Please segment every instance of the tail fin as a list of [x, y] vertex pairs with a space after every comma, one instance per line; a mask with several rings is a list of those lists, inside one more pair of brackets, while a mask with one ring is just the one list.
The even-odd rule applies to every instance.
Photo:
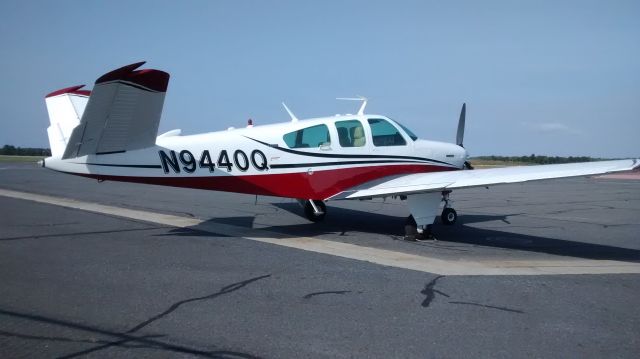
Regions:
[[[74, 126], [72, 131], [65, 143], [62, 158], [64, 159], [93, 154], [103, 154], [123, 152], [148, 147], [155, 145], [159, 123], [169, 78], [169, 74], [165, 72], [151, 69], [135, 70], [145, 63], [141, 62], [115, 69], [97, 79], [85, 108], [82, 112], [76, 112], [77, 116], [68, 124]], [[53, 128], [54, 139], [59, 139], [55, 126]], [[56, 145], [58, 150], [61, 142], [59, 140]], [[52, 140], [52, 151], [54, 146]]]
[[52, 154], [52, 157], [60, 158], [62, 157], [73, 130], [79, 123], [88, 101], [90, 91], [80, 89], [85, 85], [79, 85], [55, 91], [47, 95], [45, 99], [50, 121], [50, 125], [47, 130]]

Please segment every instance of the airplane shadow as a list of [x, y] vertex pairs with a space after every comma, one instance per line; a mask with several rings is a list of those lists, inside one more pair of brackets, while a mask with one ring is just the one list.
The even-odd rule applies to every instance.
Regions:
[[[534, 252], [587, 259], [627, 261], [636, 263], [640, 262], [640, 250], [562, 239], [507, 232], [509, 226], [505, 227], [505, 231], [472, 227], [468, 224], [492, 221], [501, 221], [509, 225], [508, 217], [516, 214], [508, 215], [460, 215], [457, 223], [452, 226], [442, 225], [438, 219], [433, 227], [439, 243], [445, 242], [465, 244], [481, 247], [488, 247], [509, 250]], [[386, 236], [391, 240], [402, 239], [406, 218], [337, 207], [331, 207], [329, 215], [323, 222], [288, 225], [260, 226], [264, 230], [271, 231], [291, 237], [316, 237], [324, 235], [344, 236], [352, 232]], [[229, 224], [249, 229], [253, 228], [255, 217], [249, 216], [236, 217], [215, 218], [205, 222], [201, 225], [179, 230], [172, 230], [171, 235], [212, 235], [203, 228], [212, 228], [212, 224], [219, 223]], [[302, 211], [296, 203], [274, 203], [276, 207], [302, 216]], [[349, 242], [357, 244], [357, 240]], [[415, 242], [407, 242], [408, 245]]]

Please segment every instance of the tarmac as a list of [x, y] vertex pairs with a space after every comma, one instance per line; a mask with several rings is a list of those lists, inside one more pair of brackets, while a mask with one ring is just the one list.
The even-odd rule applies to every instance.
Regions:
[[309, 223], [295, 201], [288, 199], [91, 180], [58, 173], [29, 164], [0, 163], [0, 357], [218, 357], [222, 358], [429, 357], [637, 357], [640, 352], [640, 184], [639, 173], [536, 182], [457, 191], [451, 195], [460, 220], [454, 226], [434, 225], [437, 241], [409, 242], [402, 240], [403, 225], [408, 212], [402, 200], [348, 201], [327, 202], [328, 213], [324, 223]]

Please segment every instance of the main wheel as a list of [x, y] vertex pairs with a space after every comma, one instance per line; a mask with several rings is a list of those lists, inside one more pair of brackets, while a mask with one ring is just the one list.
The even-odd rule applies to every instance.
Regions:
[[305, 201], [304, 211], [306, 218], [313, 222], [318, 222], [322, 221], [325, 217], [326, 213], [326, 206], [324, 202], [320, 200], [314, 200], [314, 203], [321, 213], [315, 213], [314, 209], [309, 200]]
[[446, 225], [452, 225], [456, 222], [457, 218], [457, 212], [452, 208], [445, 208], [442, 213], [441, 216], [442, 223]]

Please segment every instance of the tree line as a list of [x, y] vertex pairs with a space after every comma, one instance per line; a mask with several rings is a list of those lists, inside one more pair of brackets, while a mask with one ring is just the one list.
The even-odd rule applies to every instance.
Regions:
[[495, 161], [516, 162], [522, 163], [543, 164], [560, 164], [565, 163], [588, 162], [602, 160], [601, 158], [595, 158], [587, 156], [571, 156], [567, 157], [553, 156], [543, 156], [532, 154], [528, 156], [481, 156], [473, 157], [470, 159]]
[[4, 145], [0, 150], [0, 155], [26, 156], [51, 156], [51, 151], [47, 148], [43, 148], [17, 147], [10, 145]]

